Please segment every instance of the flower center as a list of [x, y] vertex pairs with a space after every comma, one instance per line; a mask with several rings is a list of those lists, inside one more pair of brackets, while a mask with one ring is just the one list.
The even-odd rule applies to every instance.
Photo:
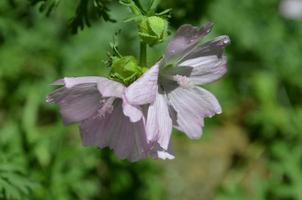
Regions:
[[114, 108], [113, 105], [112, 105], [115, 99], [115, 97], [111, 97], [107, 99], [103, 99], [99, 102], [101, 103], [101, 107], [98, 111], [98, 116], [102, 118], [106, 116], [107, 112], [109, 114], [111, 114]]
[[174, 75], [173, 78], [173, 80], [177, 82], [181, 87], [186, 88], [190, 88], [192, 85], [188, 77], [180, 75]]

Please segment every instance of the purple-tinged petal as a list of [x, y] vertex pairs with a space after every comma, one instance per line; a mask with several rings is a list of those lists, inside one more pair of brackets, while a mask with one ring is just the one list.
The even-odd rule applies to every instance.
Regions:
[[129, 86], [126, 90], [125, 95], [129, 103], [133, 105], [141, 105], [151, 103], [153, 102], [156, 96], [157, 90], [158, 89], [157, 85], [159, 69], [159, 64], [157, 63], [147, 71], [137, 80]]
[[84, 145], [90, 145], [97, 146], [101, 148], [108, 147], [112, 149], [115, 153], [119, 159], [127, 159], [131, 161], [137, 161], [146, 158], [148, 154], [149, 150], [149, 146], [147, 143], [143, 122], [141, 121], [134, 123], [130, 122], [128, 118], [123, 115], [122, 104], [121, 100], [116, 100], [115, 107], [112, 113], [102, 117], [97, 116], [97, 115], [86, 120], [81, 123], [81, 134]]
[[66, 77], [63, 79], [58, 80], [52, 83], [51, 85], [65, 85], [66, 88], [71, 88], [76, 85], [84, 84], [89, 83], [95, 83], [95, 84], [99, 81], [104, 79], [103, 77], [91, 76], [86, 76], [82, 77]]
[[77, 85], [71, 88], [61, 88], [48, 95], [47, 102], [51, 103], [55, 103], [59, 104], [60, 108], [60, 112], [63, 118], [65, 124], [68, 124], [78, 122], [88, 118], [97, 110], [100, 104], [101, 96], [97, 89], [96, 84], [80, 84], [82, 85]]
[[[195, 49], [191, 52], [184, 58], [177, 63], [176, 66], [172, 67], [164, 68], [161, 72], [161, 76], [167, 79], [173, 80], [173, 76], [178, 75], [189, 77], [189, 80], [194, 84], [200, 85], [201, 84], [206, 84], [214, 81], [218, 79], [225, 74], [226, 70], [226, 58], [223, 54], [225, 46], [230, 42], [229, 36], [220, 36], [209, 42]], [[162, 79], [162, 77], [160, 82], [164, 82]]]
[[204, 36], [208, 34], [211, 30], [213, 26], [213, 23], [209, 23], [201, 27], [195, 27], [191, 25], [185, 24], [187, 25], [182, 25], [177, 31], [174, 37], [168, 45], [167, 50], [166, 50], [164, 59], [166, 63], [170, 63], [172, 59], [173, 60], [177, 60], [183, 57], [193, 50], [198, 44], [202, 38]]
[[170, 139], [172, 131], [172, 121], [169, 115], [169, 111], [168, 107], [167, 102], [164, 96], [160, 94], [158, 94], [154, 103], [149, 106], [147, 118], [146, 127], [147, 137], [148, 141], [156, 141], [163, 149], [167, 149]]
[[226, 65], [227, 61], [225, 55], [220, 58], [219, 58], [215, 55], [210, 55], [212, 56], [207, 56], [199, 57], [187, 60], [181, 63], [180, 63], [178, 68], [188, 68], [188, 67], [192, 69], [190, 74], [187, 76], [189, 76], [189, 80], [193, 83], [199, 85], [210, 83], [217, 80], [223, 76], [226, 72], [227, 70]]
[[137, 161], [143, 159], [145, 159], [149, 154], [150, 150], [150, 146], [147, 142], [144, 124], [142, 120], [136, 123], [132, 123], [133, 129], [133, 131], [129, 131], [129, 135], [127, 137], [131, 136], [134, 137], [135, 141], [135, 148], [132, 149], [131, 158], [132, 161]]
[[138, 106], [134, 106], [130, 104], [129, 103], [126, 99], [127, 98], [123, 97], [123, 112], [125, 116], [129, 117], [130, 121], [132, 122], [136, 122], [140, 120], [143, 116], [143, 114], [139, 107]]
[[210, 56], [215, 55], [219, 58], [221, 58], [223, 55], [225, 47], [231, 42], [229, 36], [225, 35], [224, 35], [217, 37], [210, 41], [200, 46], [193, 51], [182, 59], [182, 61], [188, 60], [189, 59], [196, 58], [204, 56]]
[[104, 78], [105, 79], [100, 80], [97, 85], [98, 89], [102, 95], [102, 96], [107, 97], [117, 97], [122, 98], [122, 97], [125, 87], [124, 85], [118, 82]]
[[177, 120], [178, 128], [187, 134], [189, 138], [195, 139], [200, 137], [202, 133], [202, 128], [204, 124], [203, 119], [206, 117], [211, 117], [215, 114], [221, 113], [221, 108], [217, 100], [214, 95], [207, 91], [199, 87], [192, 87], [194, 88], [186, 89], [182, 88], [178, 88], [172, 91], [167, 95], [172, 105], [177, 113]]

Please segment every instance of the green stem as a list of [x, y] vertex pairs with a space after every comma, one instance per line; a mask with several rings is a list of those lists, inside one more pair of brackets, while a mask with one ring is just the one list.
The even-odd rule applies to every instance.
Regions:
[[141, 42], [140, 45], [140, 66], [143, 67], [147, 67], [147, 44], [143, 42]]
[[129, 2], [129, 8], [131, 9], [132, 13], [136, 15], [137, 16], [141, 16], [142, 14], [140, 10], [135, 3], [136, 2], [134, 2], [131, 0]]
[[153, 0], [153, 1], [150, 8], [150, 14], [154, 14], [156, 9], [159, 4], [161, 0]]

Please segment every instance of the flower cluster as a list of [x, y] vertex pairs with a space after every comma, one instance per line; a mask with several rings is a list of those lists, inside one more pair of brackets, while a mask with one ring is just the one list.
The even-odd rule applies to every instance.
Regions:
[[201, 136], [205, 118], [221, 113], [221, 108], [215, 96], [197, 85], [208, 84], [220, 78], [226, 71], [226, 57], [224, 53], [224, 47], [231, 42], [228, 36], [221, 36], [201, 45], [201, 39], [211, 31], [213, 24], [209, 23], [201, 27], [196, 27], [189, 25], [184, 25], [180, 27], [168, 45], [164, 55], [155, 65], [151, 67], [136, 80], [128, 85], [103, 77], [79, 77], [75, 78], [69, 77], [54, 82], [53, 84], [63, 86], [49, 95], [47, 99], [49, 103], [59, 103], [61, 114], [66, 124], [75, 123], [80, 123], [80, 128], [83, 144], [96, 146], [101, 148], [110, 147], [120, 159], [127, 159], [131, 161], [138, 161], [149, 156], [164, 159], [173, 159], [174, 155], [171, 151], [171, 144], [170, 139], [173, 127], [183, 132], [191, 139], [195, 139]]

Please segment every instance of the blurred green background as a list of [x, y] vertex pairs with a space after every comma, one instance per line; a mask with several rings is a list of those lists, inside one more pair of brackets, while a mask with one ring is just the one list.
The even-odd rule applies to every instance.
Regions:
[[[105, 75], [108, 71], [103, 62], [114, 34], [120, 29], [119, 42], [121, 52], [125, 55], [138, 54], [138, 37], [133, 24], [121, 22], [129, 15], [128, 10], [114, 1], [109, 5], [110, 15], [117, 23], [106, 22], [99, 20], [92, 22], [92, 26], [72, 35], [67, 25], [75, 13], [77, 1], [61, 1], [57, 8], [47, 17], [39, 11], [39, 5], [32, 6], [26, 0], [0, 0], [0, 199], [35, 199], [56, 200], [79, 199], [135, 199], [152, 200], [215, 199], [220, 200], [271, 199], [302, 200], [302, 68], [301, 64], [302, 48], [302, 21], [287, 20], [279, 14], [279, 0], [163, 0], [159, 10], [173, 8], [170, 24], [171, 33], [184, 22], [198, 25], [212, 20], [215, 24], [215, 29], [205, 40], [224, 34], [231, 36], [232, 44], [226, 48], [228, 59], [228, 72], [222, 80], [205, 87], [216, 95], [222, 105], [223, 113], [206, 121], [203, 139], [192, 141], [181, 133], [173, 134], [174, 149], [177, 158], [171, 161], [149, 160], [133, 163], [120, 161], [109, 151], [86, 147], [82, 147], [77, 125], [64, 127], [56, 106], [46, 104], [45, 96], [54, 89], [48, 83], [65, 76]], [[150, 65], [160, 57], [166, 45], [162, 44], [150, 50]]]

